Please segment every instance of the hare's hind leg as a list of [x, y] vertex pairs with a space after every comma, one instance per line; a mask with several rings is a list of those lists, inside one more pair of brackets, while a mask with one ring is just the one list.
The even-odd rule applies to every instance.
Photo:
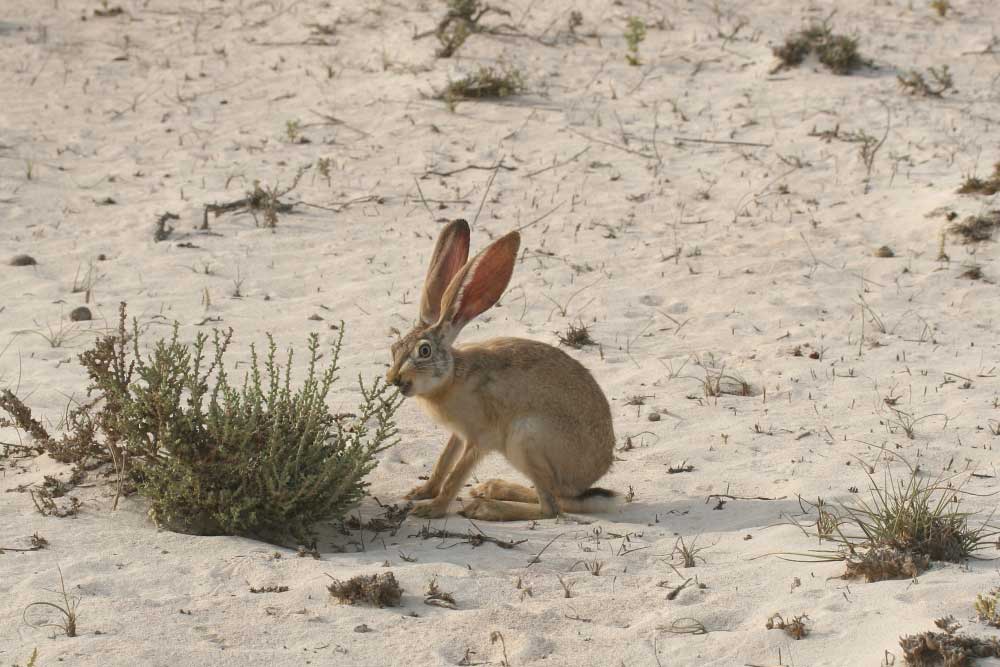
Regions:
[[559, 508], [554, 497], [549, 493], [539, 490], [538, 495], [539, 502], [521, 502], [480, 498], [474, 498], [471, 502], [467, 503], [459, 513], [467, 518], [488, 521], [503, 521], [536, 520], [556, 517], [559, 513]]
[[538, 495], [535, 490], [525, 486], [500, 479], [492, 479], [480, 484], [471, 490], [470, 494], [474, 497], [479, 497], [487, 499], [514, 501], [524, 503], [538, 503]]

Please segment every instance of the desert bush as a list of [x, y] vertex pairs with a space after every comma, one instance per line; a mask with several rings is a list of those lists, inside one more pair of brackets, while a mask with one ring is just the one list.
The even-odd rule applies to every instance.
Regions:
[[180, 341], [176, 324], [171, 338], [158, 340], [145, 357], [140, 350], [140, 331], [137, 321], [127, 331], [125, 307], [122, 303], [117, 333], [97, 339], [94, 347], [79, 356], [91, 380], [88, 390], [96, 400], [76, 411], [70, 435], [57, 443], [49, 437], [47, 444], [63, 460], [72, 462], [94, 457], [113, 463], [121, 484], [132, 485], [151, 502], [151, 517], [170, 530], [199, 534], [237, 534], [276, 540], [289, 536], [301, 538], [311, 535], [311, 526], [320, 521], [340, 518], [363, 497], [367, 485], [364, 479], [377, 463], [374, 454], [394, 444], [397, 395], [378, 379], [368, 388], [359, 378], [362, 400], [355, 414], [333, 415], [324, 401], [336, 381], [343, 329], [333, 345], [324, 369], [320, 367], [320, 346], [317, 334], [309, 336], [307, 373], [302, 384], [293, 389], [291, 374], [293, 351], [289, 349], [284, 367], [278, 362], [276, 345], [270, 337], [263, 361], [252, 345], [249, 368], [241, 383], [233, 383], [226, 370], [225, 357], [233, 331], [215, 331], [208, 356], [209, 336], [202, 333], [190, 345]]

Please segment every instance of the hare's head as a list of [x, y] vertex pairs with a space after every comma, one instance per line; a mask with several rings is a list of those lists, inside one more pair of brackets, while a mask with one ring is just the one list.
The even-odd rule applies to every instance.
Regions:
[[448, 224], [441, 232], [431, 259], [420, 304], [419, 321], [411, 331], [391, 346], [392, 364], [386, 377], [387, 381], [398, 387], [404, 396], [432, 394], [444, 387], [452, 378], [454, 362], [451, 347], [458, 334], [467, 323], [496, 303], [509, 283], [520, 242], [519, 232], [512, 232], [495, 241], [469, 261], [470, 231], [467, 221], [459, 219]]

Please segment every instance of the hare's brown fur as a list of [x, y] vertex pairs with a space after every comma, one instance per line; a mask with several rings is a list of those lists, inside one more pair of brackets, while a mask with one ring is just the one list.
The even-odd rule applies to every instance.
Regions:
[[[481, 456], [497, 451], [535, 484], [535, 489], [492, 479], [473, 490], [474, 499], [463, 508], [466, 516], [487, 520], [535, 519], [553, 516], [561, 511], [594, 511], [606, 505], [611, 493], [590, 486], [607, 472], [613, 460], [614, 435], [609, 404], [590, 372], [562, 350], [540, 342], [515, 338], [500, 338], [452, 348], [451, 343], [468, 320], [494, 304], [508, 283], [520, 238], [514, 233], [501, 238], [455, 272], [446, 290], [439, 266], [452, 271], [468, 248], [468, 228], [459, 220], [444, 230], [436, 248], [422, 301], [421, 323], [393, 346], [393, 363], [386, 377], [406, 394], [415, 396], [429, 415], [454, 433], [427, 483], [415, 488], [408, 497], [427, 500], [414, 510], [419, 516], [443, 516]], [[435, 290], [442, 292], [439, 305]]]

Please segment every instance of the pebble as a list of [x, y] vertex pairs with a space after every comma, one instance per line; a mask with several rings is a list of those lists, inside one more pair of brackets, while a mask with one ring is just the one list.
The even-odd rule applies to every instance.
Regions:
[[89, 321], [93, 319], [92, 314], [89, 308], [85, 306], [80, 306], [72, 310], [69, 316], [69, 320], [76, 322], [85, 321]]

